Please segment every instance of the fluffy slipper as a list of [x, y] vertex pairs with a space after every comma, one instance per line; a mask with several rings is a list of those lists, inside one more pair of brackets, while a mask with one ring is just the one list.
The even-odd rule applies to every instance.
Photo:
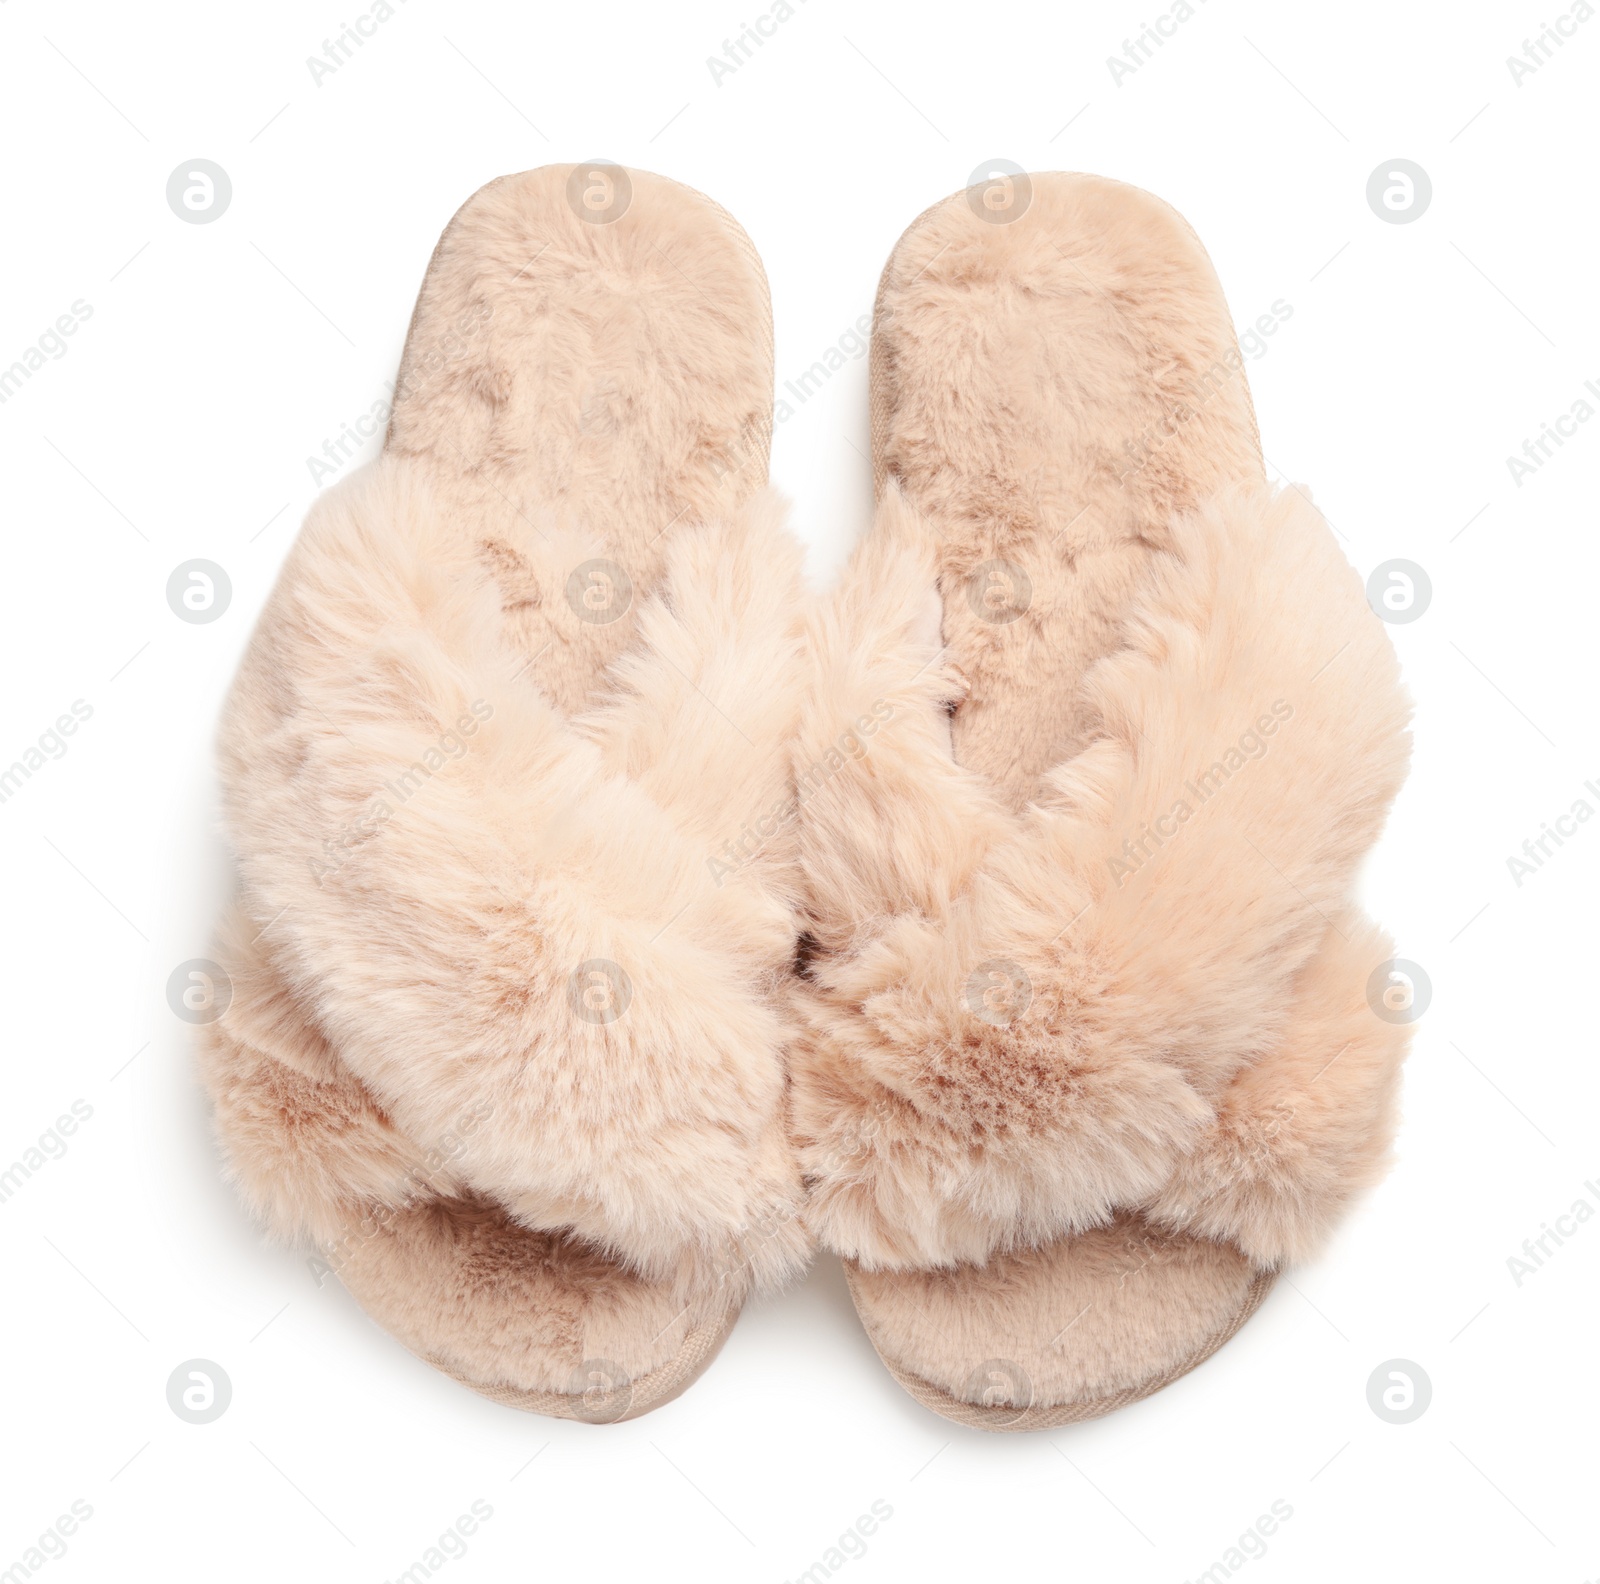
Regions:
[[732, 218], [699, 194], [644, 172], [551, 167], [490, 183], [458, 212], [435, 250], [410, 327], [383, 455], [314, 506], [264, 612], [227, 706], [220, 745], [226, 813], [242, 885], [221, 946], [232, 1002], [205, 1031], [202, 1066], [231, 1175], [276, 1234], [307, 1239], [371, 1315], [417, 1354], [488, 1397], [542, 1413], [608, 1421], [639, 1414], [682, 1391], [714, 1354], [745, 1300], [795, 1274], [808, 1252], [784, 1120], [787, 981], [796, 943], [794, 822], [764, 819], [787, 799], [802, 676], [797, 551], [765, 486], [772, 394], [771, 308], [759, 259]]
[[798, 752], [813, 991], [794, 1100], [815, 1232], [843, 1257], [863, 1322], [889, 1368], [920, 1400], [956, 1421], [988, 1428], [1038, 1428], [1094, 1416], [1150, 1393], [1207, 1358], [1256, 1309], [1283, 1263], [1309, 1257], [1350, 1198], [1381, 1171], [1408, 1029], [1373, 1015], [1365, 989], [1391, 944], [1350, 905], [1353, 876], [1403, 778], [1410, 741], [1395, 657], [1331, 531], [1302, 493], [1267, 487], [1241, 355], [1210, 261], [1182, 219], [1148, 194], [1099, 178], [1052, 174], [946, 199], [909, 228], [884, 270], [875, 312], [871, 396], [879, 517], [811, 635], [815, 674]]

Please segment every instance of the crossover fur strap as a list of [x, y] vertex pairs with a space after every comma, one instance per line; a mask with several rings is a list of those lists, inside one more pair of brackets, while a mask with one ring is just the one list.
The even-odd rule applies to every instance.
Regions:
[[[1236, 492], [1179, 521], [1125, 625], [1123, 646], [1089, 669], [1080, 686], [1099, 733], [1081, 753], [1049, 774], [1040, 801], [1014, 816], [950, 757], [945, 708], [959, 690], [925, 635], [934, 565], [923, 526], [892, 491], [841, 589], [813, 621], [814, 704], [803, 720], [798, 763], [805, 803], [801, 857], [818, 917], [817, 996], [796, 1074], [796, 1111], [819, 1236], [873, 1266], [939, 1265], [1093, 1226], [1120, 1208], [1149, 1206], [1284, 1255], [1301, 1252], [1365, 1166], [1404, 1041], [1325, 983], [1333, 962], [1361, 985], [1382, 957], [1379, 939], [1347, 913], [1352, 877], [1404, 776], [1408, 712], [1391, 647], [1323, 520], [1300, 494]], [[1291, 1069], [1324, 1067], [1335, 1033], [1366, 1053], [1329, 1074], [1318, 1097], [1363, 1137], [1346, 1171], [1320, 1149], [1305, 1105], [1294, 1151], [1280, 1149], [1256, 1196], [1277, 1198], [1272, 1213], [1230, 1202], [1222, 1170], [1235, 1110], [1277, 1104]], [[806, 768], [875, 707], [882, 724], [806, 795]]]
[[501, 597], [419, 466], [386, 456], [316, 504], [264, 616], [227, 713], [223, 773], [248, 910], [293, 998], [410, 1155], [452, 1139], [451, 1185], [498, 1201], [530, 1227], [573, 1231], [655, 1278], [697, 1261], [780, 1280], [804, 1255], [796, 1174], [783, 1132], [785, 1018], [779, 988], [793, 949], [793, 838], [787, 830], [733, 866], [713, 862], [752, 814], [784, 800], [799, 687], [798, 555], [771, 497], [759, 497], [730, 521], [674, 531], [661, 595], [640, 612], [640, 645], [611, 670], [612, 697], [583, 719], [565, 720], [536, 685], [536, 666], [507, 639]]

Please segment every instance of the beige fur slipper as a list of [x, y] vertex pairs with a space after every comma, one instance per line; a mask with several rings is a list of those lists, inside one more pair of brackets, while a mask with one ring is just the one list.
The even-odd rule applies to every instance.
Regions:
[[812, 689], [797, 758], [809, 907], [810, 1028], [795, 1070], [797, 1124], [819, 1240], [844, 1256], [855, 1301], [876, 1347], [901, 1384], [947, 1418], [986, 1428], [1031, 1429], [1091, 1417], [1149, 1394], [1210, 1356], [1258, 1306], [1282, 1265], [1312, 1255], [1346, 1204], [1381, 1172], [1408, 1030], [1369, 1007], [1367, 987], [1393, 950], [1351, 902], [1352, 878], [1405, 774], [1408, 711], [1390, 644], [1325, 522], [1300, 492], [1267, 487], [1239, 345], [1209, 259], [1183, 220], [1150, 195], [1104, 179], [1055, 173], [955, 195], [926, 212], [901, 239], [881, 279], [872, 349], [872, 413], [879, 516], [840, 587], [814, 618]]
[[774, 383], [766, 278], [747, 237], [723, 210], [661, 177], [600, 166], [544, 169], [490, 183], [457, 213], [435, 251], [411, 323], [383, 455], [318, 500], [272, 593], [228, 703], [220, 744], [226, 811], [242, 884], [222, 947], [232, 1001], [204, 1032], [203, 1069], [232, 1176], [276, 1234], [306, 1239], [376, 1320], [422, 1357], [488, 1397], [542, 1413], [612, 1421], [672, 1398], [706, 1366], [750, 1293], [777, 1286], [805, 1263], [798, 1170], [784, 1128], [787, 979], [795, 950], [793, 822], [742, 840], [754, 820], [792, 796], [790, 754], [803, 680], [797, 552], [764, 485]]

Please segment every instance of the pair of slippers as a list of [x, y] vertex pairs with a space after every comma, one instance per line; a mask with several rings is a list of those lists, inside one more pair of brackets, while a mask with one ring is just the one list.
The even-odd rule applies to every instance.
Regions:
[[675, 1397], [710, 1362], [745, 1302], [796, 1277], [819, 1243], [842, 1256], [862, 1322], [893, 1376], [930, 1409], [977, 1428], [1032, 1429], [1092, 1417], [1150, 1394], [1215, 1352], [1383, 1167], [1408, 1029], [1368, 1005], [1368, 982], [1394, 953], [1350, 893], [1406, 768], [1408, 711], [1390, 644], [1326, 524], [1301, 493], [1267, 486], [1242, 358], [1212, 266], [1184, 221], [1146, 193], [1094, 176], [1036, 175], [1005, 212], [966, 192], [929, 208], [902, 237], [881, 277], [870, 357], [876, 520], [833, 593], [811, 600], [766, 477], [774, 382], [769, 292], [753, 245], [718, 205], [660, 176], [579, 166], [496, 180], [460, 210], [437, 245], [410, 325], [383, 453], [315, 504], [262, 616], [226, 708], [220, 759], [241, 888], [219, 945], [232, 1000], [203, 1033], [202, 1067], [232, 1177], [278, 1235], [307, 1240], [372, 1317], [428, 1362], [500, 1403], [574, 1419], [629, 1419]]

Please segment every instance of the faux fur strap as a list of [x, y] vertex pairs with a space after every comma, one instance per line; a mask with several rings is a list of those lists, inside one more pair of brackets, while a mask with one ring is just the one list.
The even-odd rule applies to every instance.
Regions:
[[506, 504], [506, 522], [466, 535], [422, 464], [386, 456], [318, 502], [270, 601], [229, 706], [223, 737], [224, 780], [248, 912], [291, 996], [407, 1154], [451, 1140], [451, 1188], [501, 1203], [528, 1227], [575, 1232], [656, 1278], [698, 1263], [780, 1280], [803, 1256], [798, 1177], [783, 1132], [783, 979], [794, 948], [792, 820], [739, 850], [740, 829], [789, 799], [788, 743], [799, 707], [798, 554], [772, 497], [760, 496], [729, 521], [673, 529], [660, 593], [638, 613], [639, 641], [610, 672], [611, 696], [580, 720], [560, 715], [538, 682], [542, 654], [517, 640], [519, 612], [560, 601], [545, 649], [582, 638], [583, 605], [565, 599], [571, 536]]
[[[928, 530], [892, 490], [842, 586], [813, 621], [814, 703], [803, 720], [798, 766], [805, 803], [801, 854], [817, 919], [816, 998], [797, 1078], [797, 1114], [818, 1235], [834, 1249], [876, 1266], [944, 1265], [1050, 1239], [1141, 1206], [1240, 1240], [1267, 1261], [1303, 1252], [1383, 1146], [1388, 1096], [1405, 1041], [1358, 1003], [1385, 947], [1347, 908], [1353, 875], [1404, 776], [1408, 710], [1391, 647], [1324, 521], [1298, 491], [1230, 493], [1178, 522], [1123, 623], [1122, 644], [1081, 678], [1080, 714], [1096, 723], [1090, 744], [1047, 776], [1038, 800], [1017, 814], [950, 756], [947, 708], [961, 691], [925, 632], [935, 574]], [[1278, 1104], [1309, 1068], [1327, 1073], [1275, 1153], [1254, 1115]], [[1245, 1133], [1272, 1159], [1253, 1179], [1271, 1213], [1228, 1192], [1222, 1162]], [[846, 738], [860, 745], [806, 794], [807, 771]], [[1361, 1046], [1361, 1059], [1327, 1067], [1341, 1039]]]

